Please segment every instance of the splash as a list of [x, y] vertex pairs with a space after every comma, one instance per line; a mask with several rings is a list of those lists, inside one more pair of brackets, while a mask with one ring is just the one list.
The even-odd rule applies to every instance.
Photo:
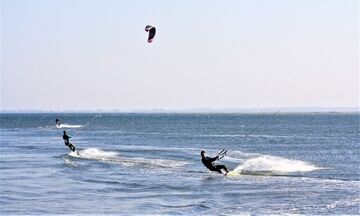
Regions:
[[257, 156], [259, 157], [251, 158], [246, 160], [232, 171], [232, 174], [251, 173], [274, 173], [282, 174], [296, 172], [308, 172], [316, 170], [321, 168], [315, 166], [307, 162], [302, 161], [298, 160], [293, 160], [279, 157], [271, 156]]
[[79, 128], [83, 126], [81, 125], [77, 125], [63, 124], [59, 124], [61, 125], [56, 125], [57, 128]]
[[74, 152], [70, 152], [69, 155], [73, 157], [76, 157], [86, 159], [90, 159], [103, 160], [115, 158], [118, 154], [119, 153], [115, 152], [103, 151], [96, 148], [90, 148], [82, 150], [81, 150]]

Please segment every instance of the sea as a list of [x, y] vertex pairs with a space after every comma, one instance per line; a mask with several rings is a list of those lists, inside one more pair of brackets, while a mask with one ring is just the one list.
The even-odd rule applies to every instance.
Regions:
[[[57, 214], [76, 215], [290, 215], [360, 215], [360, 158], [359, 154], [360, 134], [360, 113], [250, 113], [246, 114], [186, 113], [0, 113], [0, 215], [53, 215]], [[214, 157], [223, 149], [228, 150], [226, 156], [215, 163], [225, 165], [230, 171], [227, 176], [209, 171], [202, 165], [200, 153], [203, 149], [209, 156]], [[71, 136], [70, 140], [76, 147], [77, 151], [72, 153], [64, 143], [62, 137], [64, 129]], [[63, 123], [57, 127], [55, 121], [57, 117]]]

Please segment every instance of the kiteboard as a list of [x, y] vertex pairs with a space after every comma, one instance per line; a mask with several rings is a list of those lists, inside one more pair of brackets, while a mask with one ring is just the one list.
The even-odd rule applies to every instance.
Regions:
[[240, 173], [232, 171], [230, 171], [224, 176], [231, 177], [235, 177], [240, 175]]
[[80, 151], [78, 150], [74, 150], [76, 151], [71, 151], [69, 154], [70, 156], [75, 157], [80, 157]]

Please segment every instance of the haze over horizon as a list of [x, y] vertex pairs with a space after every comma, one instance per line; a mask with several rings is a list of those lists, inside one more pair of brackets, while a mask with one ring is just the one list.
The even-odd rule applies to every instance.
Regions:
[[75, 110], [77, 109], [67, 110], [52, 109], [46, 110], [31, 109], [9, 110], [0, 110], [0, 113], [327, 113], [331, 112], [340, 113], [360, 113], [360, 107], [279, 107], [258, 108], [252, 107], [254, 108], [221, 108], [217, 109], [209, 108], [204, 108], [164, 109], [159, 108], [147, 109], [99, 109]]
[[[168, 1], [158, 0], [150, 1], [140, 0], [134, 1], [38, 0], [1, 0], [1, 92], [0, 111], [35, 110], [136, 110], [247, 109], [281, 109], [319, 107], [326, 108], [359, 109], [359, 2], [355, 0], [301, 0], [289, 1], [281, 0], [263, 1], [259, 0], [227, 1]], [[147, 43], [147, 34], [143, 28], [150, 23], [158, 29], [153, 43]]]

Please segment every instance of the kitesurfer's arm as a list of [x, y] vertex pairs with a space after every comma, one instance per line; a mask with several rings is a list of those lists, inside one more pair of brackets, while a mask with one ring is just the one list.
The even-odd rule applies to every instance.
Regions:
[[212, 162], [216, 161], [219, 157], [220, 156], [217, 156], [213, 158], [209, 158], [210, 161]]

